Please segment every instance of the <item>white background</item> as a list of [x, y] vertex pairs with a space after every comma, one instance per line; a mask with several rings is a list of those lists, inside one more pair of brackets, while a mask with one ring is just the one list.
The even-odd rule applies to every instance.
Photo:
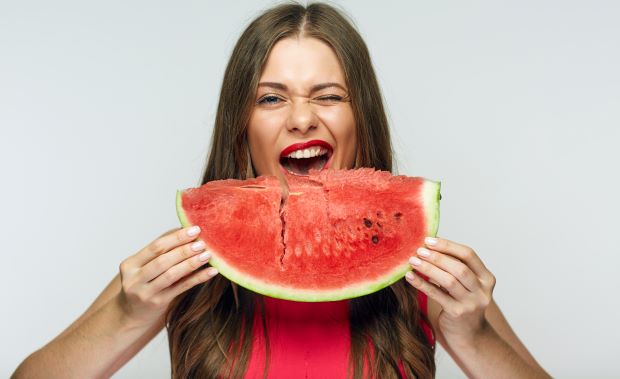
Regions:
[[[618, 222], [620, 183], [618, 172], [620, 132], [620, 5], [612, 1], [384, 1], [378, 2], [338, 1], [353, 18], [369, 46], [387, 104], [400, 173], [442, 180], [441, 236], [472, 246], [498, 279], [494, 297], [517, 333], [542, 365], [556, 378], [618, 378], [617, 358], [620, 327]], [[223, 70], [235, 41], [248, 22], [272, 1], [167, 1], [4, 1], [0, 1], [0, 210], [2, 273], [0, 280], [2, 354], [0, 358], [0, 377], [7, 377], [26, 356], [50, 340], [81, 314], [117, 271], [119, 263], [165, 231], [178, 225], [174, 206], [175, 190], [198, 185], [205, 161]], [[166, 336], [162, 333], [117, 374], [117, 378], [170, 377]], [[437, 351], [438, 378], [465, 377], [444, 350]]]

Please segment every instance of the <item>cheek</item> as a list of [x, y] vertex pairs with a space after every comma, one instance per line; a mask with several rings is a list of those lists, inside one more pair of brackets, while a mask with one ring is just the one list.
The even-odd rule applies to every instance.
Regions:
[[277, 139], [281, 123], [280, 119], [281, 118], [274, 114], [266, 114], [266, 112], [255, 112], [251, 117], [248, 126], [248, 137], [251, 147], [258, 147], [262, 149], [263, 147], [274, 143]]
[[353, 112], [350, 106], [346, 106], [342, 107], [338, 106], [337, 107], [333, 107], [324, 111], [322, 117], [324, 120], [329, 122], [329, 124], [341, 131], [343, 133], [354, 133], [355, 125], [354, 117]]
[[339, 144], [341, 148], [350, 145], [348, 144], [355, 145], [355, 138], [356, 134], [355, 119], [352, 111], [349, 107], [344, 109], [335, 109], [331, 112], [326, 113], [322, 119], [330, 126], [331, 131]]
[[357, 145], [356, 140], [356, 129], [355, 120], [352, 109], [350, 107], [344, 108], [337, 108], [335, 107], [328, 112], [324, 113], [322, 119], [329, 127], [330, 132], [336, 141], [340, 163], [343, 167], [350, 168], [354, 166]]
[[273, 148], [276, 144], [281, 128], [281, 118], [274, 112], [267, 112], [255, 111], [250, 118], [247, 130], [248, 141], [252, 163], [257, 171], [257, 175], [265, 174], [269, 169], [270, 162], [273, 158], [274, 151]]

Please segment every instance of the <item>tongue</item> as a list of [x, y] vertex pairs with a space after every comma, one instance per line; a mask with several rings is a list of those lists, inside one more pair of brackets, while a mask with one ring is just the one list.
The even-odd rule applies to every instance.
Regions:
[[327, 161], [327, 155], [316, 156], [318, 157], [306, 158], [283, 158], [281, 162], [284, 168], [288, 171], [294, 174], [301, 175], [308, 175], [310, 169], [321, 170], [325, 165]]

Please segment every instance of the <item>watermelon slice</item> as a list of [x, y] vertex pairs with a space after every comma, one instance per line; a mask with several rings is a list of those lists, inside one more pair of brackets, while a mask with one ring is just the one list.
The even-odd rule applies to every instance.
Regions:
[[284, 202], [279, 180], [275, 177], [261, 177], [244, 181], [231, 179], [210, 182], [198, 188], [190, 188], [177, 192], [177, 214], [183, 226], [198, 225], [202, 228], [200, 236], [213, 256], [209, 262], [225, 277], [244, 287], [267, 296], [296, 301], [333, 301], [362, 296], [379, 290], [401, 279], [410, 268], [408, 260], [424, 242], [424, 237], [436, 235], [439, 219], [440, 183], [419, 177], [393, 176], [388, 172], [365, 168], [353, 170], [311, 170], [308, 176], [287, 175], [288, 195]]

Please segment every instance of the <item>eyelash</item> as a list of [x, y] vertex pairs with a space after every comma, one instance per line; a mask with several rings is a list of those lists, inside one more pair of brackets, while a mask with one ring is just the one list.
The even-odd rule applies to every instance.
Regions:
[[[273, 105], [276, 103], [265, 101], [268, 99], [276, 99], [281, 100], [281, 98], [277, 96], [273, 95], [268, 95], [263, 97], [257, 101], [257, 104], [264, 104]], [[328, 95], [317, 98], [319, 100], [338, 101], [342, 101], [343, 98], [341, 96], [333, 95]]]

